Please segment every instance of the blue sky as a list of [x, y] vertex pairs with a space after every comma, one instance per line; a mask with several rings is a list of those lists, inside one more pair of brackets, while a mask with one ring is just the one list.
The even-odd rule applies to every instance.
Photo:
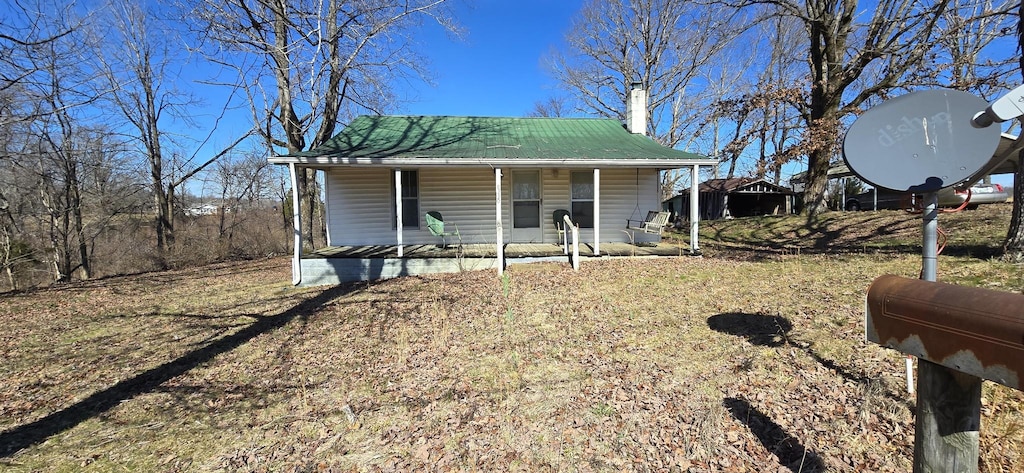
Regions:
[[[562, 47], [564, 37], [571, 25], [571, 20], [581, 7], [584, 0], [476, 0], [454, 0], [456, 7], [455, 15], [466, 33], [463, 40], [449, 38], [439, 27], [431, 26], [421, 34], [423, 49], [429, 59], [434, 85], [415, 83], [402, 90], [402, 96], [409, 101], [399, 108], [395, 113], [415, 115], [503, 116], [524, 116], [534, 108], [534, 104], [555, 95], [555, 81], [546, 70], [544, 60], [550, 50]], [[993, 176], [994, 182], [1012, 184], [1012, 175]]]
[[[462, 39], [454, 38], [437, 24], [427, 24], [417, 35], [421, 53], [428, 59], [432, 85], [418, 81], [397, 85], [403, 103], [391, 113], [416, 115], [495, 116], [525, 116], [534, 108], [534, 104], [553, 95], [555, 82], [545, 71], [544, 58], [551, 49], [560, 46], [574, 16], [582, 6], [584, 0], [449, 0], [455, 9], [454, 14], [464, 33]], [[241, 106], [221, 123], [213, 140], [198, 153], [200, 158], [219, 151], [250, 126], [249, 110]], [[212, 125], [217, 109], [196, 117], [202, 124], [200, 128], [189, 130], [194, 135], [205, 134]], [[190, 183], [190, 191], [202, 194], [207, 186], [202, 175]], [[215, 109], [223, 99], [217, 90], [207, 100]]]
[[[497, 116], [523, 116], [532, 111], [536, 102], [543, 101], [556, 94], [555, 81], [547, 72], [544, 61], [550, 50], [563, 47], [563, 40], [584, 0], [449, 0], [455, 10], [454, 14], [466, 34], [462, 40], [452, 38], [437, 25], [426, 25], [418, 35], [422, 52], [428, 59], [427, 67], [432, 73], [434, 86], [417, 81], [403, 85], [399, 93], [405, 100], [393, 113], [421, 115]], [[217, 151], [249, 126], [248, 110], [244, 107], [235, 111], [237, 119], [230, 118], [222, 122], [213, 140], [199, 152], [199, 158]], [[218, 109], [194, 116], [201, 124], [200, 129], [189, 129], [182, 133], [196, 137], [205, 136]], [[210, 106], [216, 109], [223, 96], [208, 97]], [[997, 182], [1010, 183], [1012, 178], [1000, 175]], [[8, 4], [4, 3], [0, 11], [7, 13]], [[794, 168], [786, 173], [802, 171]]]
[[[433, 84], [414, 82], [400, 85], [399, 96], [405, 101], [393, 113], [415, 115], [497, 116], [524, 116], [533, 110], [535, 102], [543, 101], [555, 94], [555, 81], [545, 70], [544, 59], [548, 52], [561, 46], [572, 19], [582, 6], [584, 0], [449, 0], [455, 8], [454, 14], [464, 32], [463, 39], [453, 38], [437, 24], [427, 25], [418, 35], [422, 54], [426, 56]], [[237, 110], [238, 121], [228, 120], [220, 125], [224, 130], [203, 151], [215, 152], [228, 143], [248, 126], [248, 110]], [[193, 184], [195, 192], [202, 192], [203, 184], [202, 179]]]
[[413, 101], [400, 108], [399, 113], [419, 115], [524, 116], [533, 109], [534, 104], [553, 95], [554, 80], [545, 72], [544, 57], [551, 49], [560, 45], [574, 15], [582, 5], [582, 0], [477, 0], [473, 2], [456, 0], [456, 18], [467, 32], [463, 41], [448, 38], [440, 28], [431, 26], [422, 33], [423, 49], [430, 60], [435, 86], [415, 84], [415, 90], [406, 90], [405, 96]]

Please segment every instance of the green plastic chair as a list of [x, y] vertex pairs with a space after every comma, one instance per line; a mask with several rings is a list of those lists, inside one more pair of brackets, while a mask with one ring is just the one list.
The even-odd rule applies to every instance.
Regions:
[[571, 215], [569, 211], [565, 209], [558, 209], [553, 212], [553, 223], [555, 227], [558, 238], [558, 244], [561, 245], [566, 237], [566, 229], [563, 217]]
[[459, 238], [459, 244], [461, 247], [461, 237], [457, 225], [453, 223], [451, 225], [455, 229], [452, 231], [445, 231], [445, 222], [440, 212], [434, 211], [428, 211], [425, 216], [426, 223], [429, 230], [432, 235], [440, 237], [442, 240], [442, 249], [447, 247], [446, 237], [455, 236]]

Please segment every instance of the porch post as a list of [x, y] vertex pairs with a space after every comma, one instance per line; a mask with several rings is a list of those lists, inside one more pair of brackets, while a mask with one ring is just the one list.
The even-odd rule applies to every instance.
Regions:
[[600, 170], [596, 168], [593, 170], [594, 192], [594, 205], [593, 227], [594, 242], [593, 253], [596, 257], [600, 255]]
[[292, 269], [293, 273], [292, 284], [297, 285], [301, 283], [302, 276], [301, 271], [301, 252], [302, 246], [301, 223], [299, 204], [300, 200], [297, 176], [297, 172], [295, 163], [289, 163], [289, 171], [292, 188], [293, 226], [293, 246]]
[[395, 192], [396, 227], [397, 234], [396, 236], [397, 246], [397, 254], [400, 259], [404, 256], [403, 237], [403, 206], [401, 176], [401, 168], [394, 168]]
[[502, 214], [502, 189], [501, 185], [502, 173], [500, 168], [495, 168], [495, 175], [496, 227], [496, 244], [497, 266], [497, 271], [499, 276], [503, 275], [504, 258], [503, 239]]
[[691, 169], [690, 205], [690, 228], [691, 254], [696, 255], [700, 254], [698, 239], [699, 205], [699, 191], [698, 187], [699, 173], [699, 165], [694, 164]]

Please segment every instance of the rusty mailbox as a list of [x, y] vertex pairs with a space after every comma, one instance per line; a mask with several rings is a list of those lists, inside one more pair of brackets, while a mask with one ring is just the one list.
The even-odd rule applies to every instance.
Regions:
[[870, 287], [866, 299], [866, 339], [879, 344], [943, 366], [1021, 390], [1021, 377], [1024, 373], [1024, 295], [906, 278], [890, 275], [877, 277]]

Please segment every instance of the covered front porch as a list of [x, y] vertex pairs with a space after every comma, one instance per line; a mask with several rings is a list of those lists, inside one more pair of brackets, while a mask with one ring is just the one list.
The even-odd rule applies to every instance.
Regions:
[[[479, 244], [452, 245], [442, 248], [437, 245], [405, 245], [400, 256], [399, 247], [392, 245], [348, 246], [331, 246], [303, 253], [300, 261], [301, 285], [306, 286], [333, 284], [352, 281], [371, 280], [444, 272], [492, 270], [514, 264], [551, 261], [572, 265], [572, 259], [563, 246], [552, 244], [524, 243], [511, 243], [503, 245], [501, 259], [496, 244]], [[691, 255], [691, 250], [688, 245], [662, 242], [637, 245], [626, 243], [602, 243], [596, 253], [592, 245], [580, 244], [580, 264], [590, 259], [620, 257], [670, 257]]]
[[[665, 147], [644, 135], [644, 126], [625, 127], [615, 119], [556, 118], [365, 116], [355, 119], [336, 137], [308, 152], [268, 158], [270, 162], [289, 166], [293, 189], [292, 206], [294, 234], [293, 282], [298, 285], [328, 284], [350, 280], [368, 280], [456, 270], [494, 269], [499, 276], [509, 263], [547, 258], [568, 258], [569, 252], [553, 243], [569, 237], [582, 246], [571, 261], [576, 268], [584, 257], [637, 256], [656, 248], [666, 221], [660, 218], [660, 171], [689, 168], [692, 182], [698, 182], [700, 167], [716, 165], [717, 160]], [[302, 245], [297, 174], [302, 168], [324, 172], [324, 222], [328, 249], [300, 255]], [[698, 254], [696, 204], [691, 209], [689, 248], [671, 247], [664, 250], [667, 254]], [[461, 252], [431, 250], [439, 236], [465, 243]]]

